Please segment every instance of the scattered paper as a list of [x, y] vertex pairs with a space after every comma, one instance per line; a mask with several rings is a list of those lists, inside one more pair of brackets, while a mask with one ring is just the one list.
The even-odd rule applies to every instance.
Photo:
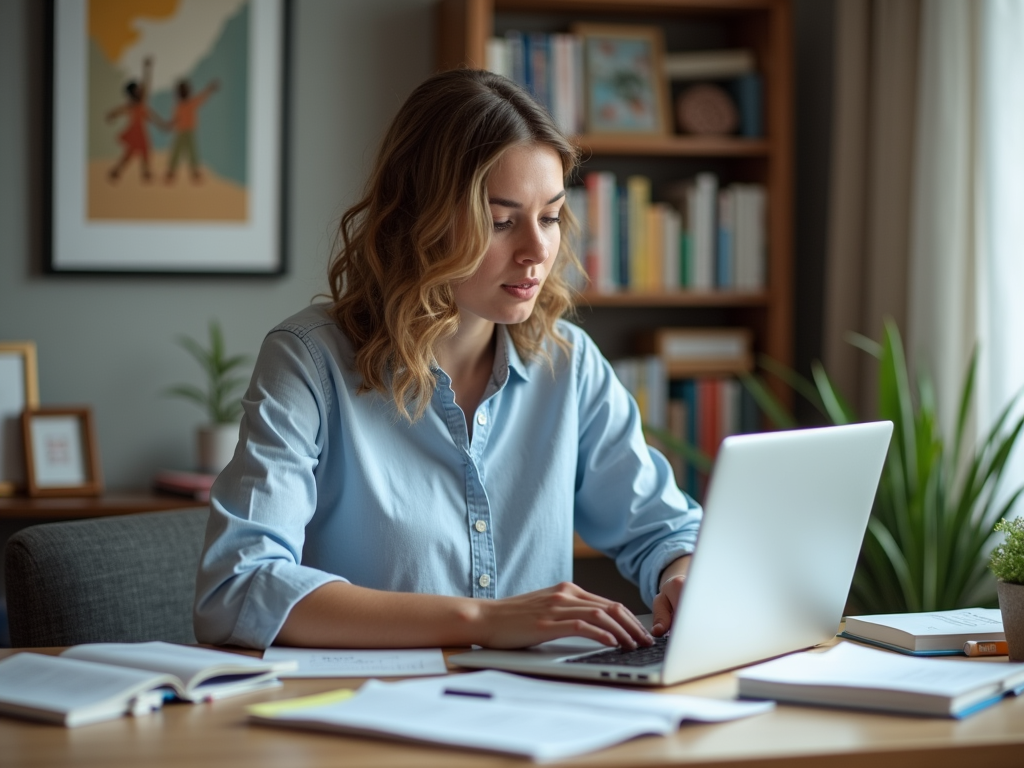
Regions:
[[684, 720], [720, 722], [763, 713], [773, 708], [773, 702], [733, 702], [538, 680], [495, 671], [485, 671], [425, 680], [411, 680], [391, 683], [369, 680], [351, 699], [291, 707], [279, 712], [249, 712], [253, 721], [277, 726], [309, 728], [331, 732], [382, 736], [520, 755], [539, 761], [560, 759], [602, 748], [645, 734], [665, 735], [674, 732]]
[[352, 650], [344, 649], [311, 649], [284, 647], [270, 647], [264, 653], [264, 661], [297, 661], [297, 670], [280, 673], [280, 678], [342, 678], [443, 675], [448, 674], [442, 651], [438, 649]]

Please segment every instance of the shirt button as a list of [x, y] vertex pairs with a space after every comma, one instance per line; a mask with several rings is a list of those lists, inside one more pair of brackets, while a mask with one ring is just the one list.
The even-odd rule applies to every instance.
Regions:
[[487, 574], [484, 574], [479, 577], [478, 582], [481, 587], [485, 588], [489, 586], [491, 581], [491, 577]]
[[487, 416], [483, 411], [477, 414], [476, 420], [479, 425], [485, 425], [487, 421]]
[[482, 533], [487, 530], [487, 525], [485, 521], [481, 520], [477, 520], [474, 525], [475, 531]]

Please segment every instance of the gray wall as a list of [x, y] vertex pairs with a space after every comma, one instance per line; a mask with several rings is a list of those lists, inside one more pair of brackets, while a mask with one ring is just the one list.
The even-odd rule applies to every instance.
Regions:
[[[297, 0], [293, 2], [288, 228], [288, 274], [279, 278], [161, 278], [43, 275], [41, 242], [44, 196], [42, 127], [45, 92], [44, 3], [39, 0], [0, 0], [0, 261], [0, 339], [32, 339], [38, 344], [41, 399], [45, 405], [86, 403], [93, 408], [108, 489], [144, 488], [158, 467], [189, 467], [194, 461], [193, 432], [204, 417], [196, 406], [161, 395], [170, 384], [201, 381], [199, 369], [173, 341], [181, 333], [204, 337], [209, 319], [221, 321], [230, 351], [255, 354], [266, 331], [325, 288], [325, 270], [339, 216], [358, 194], [380, 133], [409, 91], [433, 70], [433, 0]], [[796, 52], [797, 140], [796, 254], [797, 272], [797, 359], [801, 369], [819, 352], [830, 98], [832, 0], [796, 0], [794, 7]]]
[[39, 0], [0, 0], [0, 255], [0, 340], [34, 340], [38, 346], [40, 394], [43, 405], [84, 403], [92, 406], [108, 489], [144, 488], [158, 467], [188, 468], [194, 461], [193, 432], [204, 416], [195, 405], [162, 396], [163, 389], [178, 382], [203, 383], [198, 367], [173, 341], [182, 332], [205, 339], [209, 319], [221, 321], [229, 351], [255, 354], [266, 331], [278, 321], [300, 309], [326, 287], [325, 272], [338, 219], [358, 193], [381, 132], [410, 90], [433, 70], [433, 4], [431, 0], [296, 0], [292, 9], [290, 149], [289, 153], [288, 274], [278, 278], [240, 278], [60, 276], [42, 274], [41, 239], [43, 195], [41, 131], [45, 91], [44, 3]]

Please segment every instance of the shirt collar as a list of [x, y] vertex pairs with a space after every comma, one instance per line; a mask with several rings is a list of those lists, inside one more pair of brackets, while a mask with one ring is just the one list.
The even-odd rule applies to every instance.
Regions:
[[522, 361], [506, 325], [498, 324], [497, 342], [496, 346], [494, 375], [499, 382], [505, 378], [502, 368], [506, 367], [510, 372], [515, 372], [523, 381], [530, 381], [530, 375], [526, 364]]

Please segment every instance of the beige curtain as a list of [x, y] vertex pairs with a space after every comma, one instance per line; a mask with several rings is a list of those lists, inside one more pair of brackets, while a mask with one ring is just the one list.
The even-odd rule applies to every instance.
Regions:
[[885, 316], [893, 317], [902, 330], [908, 318], [908, 288], [918, 64], [920, 0], [838, 0], [836, 6], [836, 67], [833, 112], [833, 137], [824, 320], [823, 361], [832, 379], [864, 418], [875, 414], [875, 369], [869, 357], [845, 341], [851, 330], [878, 340]]
[[921, 15], [920, 69], [911, 252], [908, 324], [905, 336], [912, 370], [927, 371], [934, 383], [940, 426], [950, 434], [955, 424], [964, 377], [978, 335], [977, 300], [978, 247], [976, 219], [982, 202], [978, 182], [978, 134], [979, 112], [978, 73], [978, 32], [980, 5], [974, 0], [924, 0]]

